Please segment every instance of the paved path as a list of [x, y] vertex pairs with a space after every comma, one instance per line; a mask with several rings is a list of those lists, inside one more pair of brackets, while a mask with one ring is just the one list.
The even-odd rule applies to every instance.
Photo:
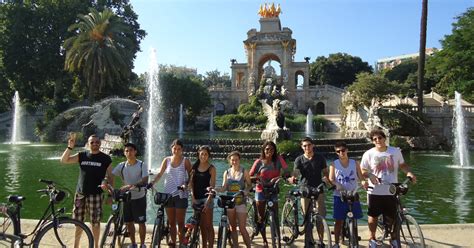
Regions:
[[[422, 225], [421, 227], [425, 238], [425, 242], [428, 247], [474, 247], [474, 223], [472, 224], [451, 224], [429, 225]], [[369, 234], [366, 226], [361, 226], [360, 228], [361, 243], [361, 247], [367, 247], [368, 242], [367, 238]], [[32, 230], [37, 221], [33, 220], [22, 220], [22, 228], [24, 232]], [[262, 247], [262, 241], [260, 237], [256, 237], [252, 243], [252, 247]], [[302, 237], [301, 237], [296, 240], [292, 246], [285, 246], [288, 247], [304, 247]], [[147, 228], [148, 233], [147, 238], [148, 246], [151, 238], [152, 225], [148, 225]], [[242, 243], [243, 243], [240, 236], [239, 239], [241, 246], [239, 247], [244, 247]], [[271, 236], [268, 234], [267, 239]], [[105, 227], [103, 223], [102, 227]]]

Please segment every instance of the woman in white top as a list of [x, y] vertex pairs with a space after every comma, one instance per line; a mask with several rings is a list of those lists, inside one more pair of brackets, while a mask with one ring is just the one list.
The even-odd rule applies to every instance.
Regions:
[[[164, 193], [172, 193], [180, 186], [187, 185], [192, 166], [190, 161], [183, 156], [183, 143], [177, 139], [172, 142], [171, 147], [172, 156], [164, 158], [159, 172], [152, 183], [153, 184], [159, 181], [164, 174]], [[180, 243], [181, 243], [184, 237], [185, 215], [188, 204], [188, 193], [186, 189], [177, 195], [171, 198], [166, 206], [166, 212], [170, 228], [170, 237], [171, 241], [168, 245], [171, 247], [175, 247], [176, 243], [176, 224], [178, 224], [178, 231]]]

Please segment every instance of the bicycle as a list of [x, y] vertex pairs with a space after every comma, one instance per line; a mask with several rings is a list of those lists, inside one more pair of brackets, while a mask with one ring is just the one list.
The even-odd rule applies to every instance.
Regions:
[[[279, 190], [278, 186], [280, 181], [284, 179], [280, 177], [270, 186], [265, 186], [264, 184], [263, 191], [264, 197], [266, 200], [266, 206], [262, 225], [258, 231], [263, 237], [263, 232], [266, 232], [266, 227], [268, 223], [270, 226], [271, 240], [270, 238], [271, 246], [273, 248], [277, 247], [281, 247], [281, 237], [280, 228], [278, 220], [278, 208], [276, 208], [278, 201], [278, 194]], [[258, 180], [260, 178], [255, 178]]]
[[[120, 247], [124, 245], [124, 240], [128, 235], [127, 228], [124, 222], [123, 211], [123, 205], [131, 200], [131, 190], [122, 191], [121, 189], [112, 189], [111, 185], [107, 185], [108, 190], [113, 200], [111, 217], [109, 217], [102, 235], [100, 243], [100, 247], [115, 247], [116, 241], [118, 242], [118, 246]], [[142, 185], [138, 185], [135, 187], [139, 189], [147, 187]]]
[[419, 225], [416, 221], [415, 218], [408, 214], [408, 209], [404, 207], [401, 201], [401, 196], [407, 194], [408, 190], [408, 184], [412, 179], [411, 177], [407, 177], [402, 183], [394, 183], [390, 184], [390, 193], [395, 194], [396, 202], [396, 217], [394, 222], [391, 226], [384, 219], [381, 215], [379, 218], [377, 225], [377, 242], [381, 244], [385, 239], [389, 237], [393, 229], [396, 236], [396, 241], [399, 247], [403, 246], [410, 247], [419, 247], [424, 248], [425, 244], [423, 234]]
[[241, 195], [243, 196], [243, 191], [240, 191], [232, 195], [217, 195], [216, 190], [211, 191], [212, 196], [218, 198], [218, 207], [222, 209], [222, 214], [220, 220], [218, 231], [218, 235], [217, 248], [225, 248], [227, 240], [232, 248], [232, 243], [231, 235], [230, 226], [227, 214], [227, 210], [235, 207], [235, 198]]
[[154, 196], [154, 201], [158, 208], [152, 233], [152, 248], [161, 247], [161, 241], [166, 238], [167, 243], [169, 240], [169, 226], [167, 220], [166, 222], [165, 207], [168, 202], [173, 196], [177, 195], [178, 192], [184, 188], [179, 186], [178, 189], [173, 192], [169, 194], [168, 193], [156, 192]]
[[343, 223], [341, 232], [342, 240], [343, 242], [346, 237], [348, 240], [348, 247], [355, 248], [359, 247], [360, 238], [358, 235], [358, 227], [357, 220], [354, 216], [352, 206], [354, 202], [359, 201], [359, 196], [357, 192], [357, 188], [354, 190], [340, 190], [340, 197], [343, 202], [348, 205], [348, 211], [346, 214], [346, 218]]
[[[282, 212], [281, 223], [284, 242], [289, 245], [293, 243], [296, 238], [301, 235], [305, 235], [305, 247], [315, 247], [316, 244], [320, 247], [332, 247], [331, 235], [329, 227], [324, 217], [320, 215], [316, 206], [316, 202], [319, 196], [323, 191], [324, 183], [322, 183], [316, 187], [303, 186], [299, 189], [290, 190], [287, 196]], [[303, 217], [301, 225], [298, 213], [299, 211], [298, 202], [301, 197], [309, 198], [310, 201]], [[300, 226], [303, 229], [300, 231]]]
[[[37, 192], [49, 197], [49, 204], [44, 213], [31, 233], [22, 233], [21, 228], [21, 213], [22, 203], [26, 198], [19, 195], [10, 195], [8, 198], [8, 203], [4, 204], [0, 207], [1, 223], [2, 228], [0, 234], [2, 241], [9, 242], [11, 241], [12, 247], [31, 246], [35, 248], [40, 247], [72, 247], [80, 245], [83, 246], [94, 247], [93, 235], [91, 231], [83, 222], [63, 216], [65, 208], [56, 209], [55, 205], [63, 200], [67, 197], [67, 193], [61, 190], [57, 190], [54, 181], [41, 179], [38, 181], [47, 184], [46, 189], [37, 190]], [[75, 229], [80, 229], [85, 235], [85, 240], [75, 240]], [[29, 237], [31, 237], [31, 243], [24, 241]]]
[[192, 207], [194, 211], [193, 215], [188, 219], [185, 225], [185, 233], [184, 237], [183, 242], [181, 245], [182, 248], [195, 248], [199, 247], [200, 224], [201, 214], [201, 213], [204, 207], [204, 203], [200, 203], [202, 204], [193, 204]]
[[[249, 194], [249, 195], [246, 200], [247, 201], [246, 206], [247, 204], [247, 219], [246, 223], [247, 231], [249, 234], [250, 239], [253, 240], [256, 235], [257, 237], [258, 233], [257, 223], [258, 215], [256, 205], [255, 197]], [[255, 191], [255, 187], [252, 187], [249, 193], [254, 193]]]

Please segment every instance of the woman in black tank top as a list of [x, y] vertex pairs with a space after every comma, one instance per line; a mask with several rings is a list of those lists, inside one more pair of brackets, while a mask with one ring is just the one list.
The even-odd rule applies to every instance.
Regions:
[[206, 195], [208, 186], [209, 187], [215, 188], [216, 174], [216, 170], [214, 166], [209, 163], [210, 149], [208, 146], [201, 146], [198, 150], [198, 159], [194, 164], [192, 170], [190, 183], [192, 200], [192, 204], [204, 203], [204, 208], [201, 217], [200, 226], [202, 238], [202, 248], [213, 247], [214, 241], [214, 228], [208, 228], [213, 226], [212, 222], [213, 216], [213, 199]]

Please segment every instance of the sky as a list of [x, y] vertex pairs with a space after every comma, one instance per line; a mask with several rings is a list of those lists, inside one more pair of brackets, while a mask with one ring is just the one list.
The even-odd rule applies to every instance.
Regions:
[[[282, 27], [289, 27], [293, 32], [292, 36], [296, 41], [295, 61], [304, 61], [303, 57], [311, 57], [311, 62], [320, 56], [327, 56], [333, 53], [342, 52], [358, 57], [373, 66], [378, 59], [406, 54], [417, 53], [419, 49], [419, 40], [422, 0], [282, 0], [273, 2], [281, 5], [280, 19]], [[243, 42], [247, 37], [247, 31], [253, 28], [260, 30], [258, 10], [263, 1], [251, 0], [131, 0], [134, 11], [138, 14], [138, 21], [147, 34], [141, 45], [142, 52], [137, 53], [134, 70], [138, 75], [145, 72], [149, 69], [151, 51], [155, 48], [158, 63], [163, 64], [196, 68], [200, 75], [216, 69], [224, 73], [230, 73], [230, 59], [235, 59], [239, 62], [247, 62]], [[440, 40], [452, 32], [452, 25], [456, 17], [467, 11], [468, 7], [474, 7], [474, 0], [428, 0], [427, 47], [441, 48]]]

